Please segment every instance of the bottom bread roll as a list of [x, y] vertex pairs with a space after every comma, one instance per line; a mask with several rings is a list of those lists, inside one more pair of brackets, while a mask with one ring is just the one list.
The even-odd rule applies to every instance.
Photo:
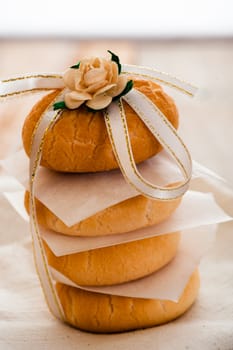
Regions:
[[82, 330], [98, 333], [109, 333], [120, 332], [151, 327], [171, 321], [183, 314], [194, 302], [197, 296], [200, 284], [198, 269], [192, 275], [187, 284], [178, 302], [174, 302], [166, 300], [158, 300], [134, 298], [125, 297], [89, 292], [59, 283], [56, 284], [57, 292], [64, 310], [66, 322]]
[[50, 267], [51, 266], [69, 278], [74, 282], [80, 285], [90, 285], [94, 286], [103, 285], [111, 285], [118, 284], [134, 280], [150, 274], [158, 270], [172, 260], [176, 254], [179, 245], [180, 237], [180, 233], [176, 232], [130, 242], [102, 248], [56, 257], [45, 242], [44, 245]]

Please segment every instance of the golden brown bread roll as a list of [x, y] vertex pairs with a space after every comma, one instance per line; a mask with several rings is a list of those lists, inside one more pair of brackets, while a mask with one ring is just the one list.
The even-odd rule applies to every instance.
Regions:
[[175, 319], [184, 313], [194, 302], [197, 296], [200, 284], [198, 270], [196, 270], [192, 275], [187, 284], [182, 295], [177, 303], [166, 300], [158, 300], [134, 298], [115, 296], [85, 291], [59, 283], [56, 286], [59, 297], [62, 304], [67, 322], [80, 329], [97, 333], [109, 333], [126, 331], [151, 327], [165, 323]]
[[[86, 219], [70, 227], [66, 226], [59, 218], [37, 199], [36, 200], [37, 220], [43, 227], [48, 228], [56, 232], [67, 235], [78, 236], [99, 236], [124, 233], [160, 223], [169, 217], [179, 205], [182, 199], [180, 198], [168, 201], [153, 200], [138, 194], [138, 196], [128, 199], [105, 209]], [[25, 208], [29, 214], [29, 192], [25, 192]]]
[[[68, 172], [90, 172], [103, 171], [118, 168], [118, 165], [114, 156], [105, 125], [103, 114], [101, 111], [93, 112], [89, 110], [84, 106], [74, 110], [64, 110], [61, 118], [47, 135], [44, 143], [41, 164], [46, 167], [57, 171]], [[161, 150], [161, 146], [130, 106], [125, 102], [123, 102], [125, 110], [132, 147], [133, 152], [136, 164], [156, 154]], [[164, 92], [160, 86], [152, 82], [140, 80], [134, 80], [134, 87], [152, 100], [161, 110], [172, 124], [177, 128], [178, 124], [178, 113], [175, 105], [172, 99]], [[60, 91], [54, 91], [46, 96], [34, 106], [24, 123], [22, 135], [25, 151], [29, 156], [31, 145], [31, 139], [35, 126], [43, 112]]]
[[53, 267], [79, 285], [90, 285], [94, 286], [119, 284], [137, 279], [153, 273], [168, 263], [176, 254], [180, 239], [180, 233], [171, 233], [163, 235], [113, 246], [96, 249], [68, 255], [56, 257], [46, 243], [44, 243], [49, 265]]

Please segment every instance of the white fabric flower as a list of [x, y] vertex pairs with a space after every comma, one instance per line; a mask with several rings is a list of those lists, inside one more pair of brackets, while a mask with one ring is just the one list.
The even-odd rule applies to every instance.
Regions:
[[110, 61], [105, 59], [96, 57], [97, 58], [85, 59], [80, 62], [79, 68], [70, 68], [65, 72], [63, 77], [65, 84], [69, 90], [65, 95], [64, 99], [66, 106], [70, 109], [75, 109], [84, 103], [89, 107], [96, 110], [102, 109], [108, 106], [111, 102], [113, 97], [118, 96], [125, 89], [127, 82], [127, 77], [118, 74], [118, 66], [114, 61]]

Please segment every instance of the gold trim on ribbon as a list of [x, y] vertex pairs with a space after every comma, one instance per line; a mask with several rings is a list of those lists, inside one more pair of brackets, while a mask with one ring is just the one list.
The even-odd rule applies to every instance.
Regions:
[[[51, 277], [50, 274], [46, 255], [44, 249], [37, 220], [36, 213], [36, 209], [34, 193], [34, 187], [36, 175], [39, 167], [43, 146], [47, 133], [52, 126], [61, 116], [63, 111], [59, 110], [55, 112], [53, 112], [52, 117], [46, 120], [46, 127], [40, 140], [37, 134], [38, 130], [43, 121], [46, 117], [48, 112], [51, 112], [53, 108], [52, 106], [55, 101], [61, 97], [62, 93], [53, 100], [53, 101], [47, 108], [41, 117], [34, 130], [32, 137], [31, 149], [30, 166], [30, 198], [29, 196], [30, 204], [30, 218], [32, 239], [33, 245], [34, 257], [36, 269], [39, 277], [44, 295], [50, 311], [53, 315], [65, 321], [64, 313]], [[49, 290], [46, 290], [45, 282], [43, 278], [42, 266], [43, 266], [49, 286]], [[56, 308], [54, 311], [54, 306], [51, 305], [51, 295]], [[35, 149], [35, 143], [39, 143], [37, 149]], [[35, 244], [37, 239], [37, 245]]]
[[28, 79], [34, 78], [55, 79], [63, 79], [63, 76], [59, 74], [32, 74], [30, 75], [20, 76], [18, 77], [6, 79], [4, 79], [0, 82], [5, 83], [17, 81]]
[[[189, 182], [191, 177], [191, 169], [189, 175], [186, 170], [186, 169], [175, 153], [161, 136], [160, 132], [156, 132], [156, 137], [168, 150], [174, 157], [176, 161], [183, 170], [185, 177], [185, 181], [178, 185], [169, 188], [157, 186], [145, 180], [138, 171], [133, 156], [127, 124], [123, 106], [121, 100], [116, 102], [105, 111], [105, 120], [107, 129], [114, 152], [122, 172], [126, 179], [137, 191], [150, 198], [162, 200], [171, 200], [180, 197], [187, 191]], [[119, 132], [120, 146], [116, 139], [116, 135], [114, 136], [113, 128]], [[134, 180], [127, 169], [128, 165], [130, 167], [137, 179], [137, 181]], [[125, 151], [123, 155], [120, 149], [123, 146], [122, 139], [125, 143], [124, 149]], [[149, 124], [147, 126], [152, 132], [154, 131]], [[159, 114], [159, 118], [163, 118], [163, 114]], [[175, 132], [175, 136], [178, 134], [172, 128], [172, 132]], [[144, 190], [142, 184], [144, 185]], [[156, 194], [153, 192], [156, 191]], [[146, 185], [147, 189], [145, 189]]]
[[[153, 80], [164, 84], [173, 88], [175, 88], [184, 93], [190, 96], [194, 96], [197, 90], [197, 87], [184, 80], [181, 79], [164, 72], [157, 70], [156, 69], [144, 66], [133, 65], [123, 64], [122, 66], [122, 70], [121, 74], [125, 74], [131, 76], [139, 77], [144, 78], [148, 80]], [[142, 69], [142, 72], [137, 71]]]
[[50, 91], [58, 88], [35, 88], [33, 89], [23, 90], [10, 93], [6, 94], [0, 95], [0, 98], [5, 98], [19, 95], [29, 93], [31, 93], [45, 91]]
[[[186, 177], [188, 177], [192, 174], [188, 174], [188, 173], [182, 162], [174, 151], [156, 130], [154, 126], [152, 125], [150, 120], [146, 117], [144, 112], [138, 108], [138, 106], [130, 100], [126, 96], [122, 98], [137, 112], [137, 113], [143, 120], [147, 126], [153, 134], [156, 134], [156, 138], [160, 141], [161, 144], [165, 146], [165, 149], [168, 149], [170, 154], [175, 158]], [[192, 161], [191, 156], [186, 145], [185, 145], [183, 141], [179, 135], [176, 130], [159, 108], [148, 98], [142, 93], [134, 89], [134, 90], [140, 98], [145, 100], [154, 110], [159, 116], [163, 122], [170, 130], [173, 134], [179, 141], [179, 142], [182, 146], [187, 156], [190, 163], [190, 167], [191, 167]]]
[[23, 94], [27, 93], [31, 93], [39, 91], [45, 91], [57, 89], [63, 89], [64, 87], [63, 76], [59, 74], [29, 74], [23, 76], [15, 77], [7, 79], [3, 79], [0, 83], [0, 98], [6, 98]]

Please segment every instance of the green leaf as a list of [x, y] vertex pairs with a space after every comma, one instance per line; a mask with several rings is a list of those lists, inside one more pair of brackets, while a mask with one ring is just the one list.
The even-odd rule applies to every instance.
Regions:
[[53, 109], [55, 110], [59, 109], [63, 109], [67, 108], [67, 107], [64, 101], [60, 101], [53, 104]]
[[80, 64], [80, 60], [78, 63], [70, 67], [71, 68], [75, 69], [79, 69]]
[[111, 60], [115, 62], [118, 66], [118, 74], [122, 73], [121, 72], [121, 66], [119, 57], [115, 54], [109, 50], [107, 50], [111, 55]]
[[119, 99], [121, 97], [127, 94], [133, 87], [133, 80], [129, 80], [126, 85], [124, 89], [119, 95], [114, 97], [113, 100]]

